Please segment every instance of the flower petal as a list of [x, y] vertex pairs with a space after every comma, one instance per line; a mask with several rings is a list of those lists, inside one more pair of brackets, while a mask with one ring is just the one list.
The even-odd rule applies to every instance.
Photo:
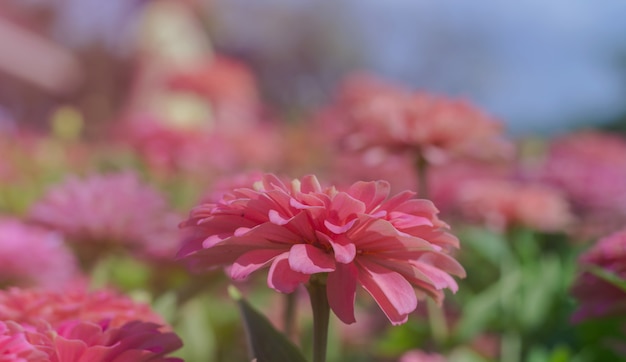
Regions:
[[376, 301], [393, 325], [398, 325], [406, 322], [408, 318], [408, 314], [415, 310], [417, 306], [417, 298], [414, 290], [410, 283], [400, 274], [363, 259], [358, 261], [359, 271], [358, 279], [361, 284]]
[[308, 281], [310, 275], [291, 270], [288, 260], [288, 253], [286, 252], [275, 258], [270, 268], [268, 276], [268, 286], [282, 293], [292, 293], [299, 285]]
[[263, 267], [273, 260], [274, 257], [284, 252], [284, 250], [270, 249], [262, 249], [260, 250], [253, 250], [244, 254], [237, 258], [229, 270], [229, 274], [232, 279], [238, 280], [242, 280], [248, 277], [253, 272]]
[[358, 272], [357, 267], [353, 264], [337, 264], [335, 271], [328, 274], [327, 283], [327, 294], [330, 307], [338, 318], [344, 323], [349, 324], [356, 322], [354, 314], [354, 305], [355, 301]]
[[333, 256], [314, 246], [309, 244], [297, 244], [292, 246], [290, 250], [288, 259], [291, 269], [295, 271], [307, 274], [311, 274], [323, 272], [329, 272], [335, 270], [335, 261]]

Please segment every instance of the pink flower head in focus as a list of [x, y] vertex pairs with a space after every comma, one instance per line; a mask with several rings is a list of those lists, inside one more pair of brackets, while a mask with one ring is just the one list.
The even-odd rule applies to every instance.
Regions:
[[626, 228], [599, 240], [587, 251], [580, 256], [579, 263], [582, 272], [576, 280], [572, 289], [572, 293], [579, 302], [579, 308], [574, 314], [572, 318], [574, 322], [579, 322], [592, 319], [613, 316], [626, 316], [626, 292], [619, 287], [593, 274], [587, 268], [596, 268], [624, 280], [626, 279]]
[[191, 211], [189, 219], [180, 225], [186, 232], [186, 239], [178, 255], [194, 269], [208, 269], [228, 265], [228, 272], [233, 279], [245, 279], [250, 273], [269, 265], [268, 285], [279, 292], [291, 293], [301, 284], [308, 282], [312, 274], [327, 273], [327, 292], [331, 309], [345, 323], [354, 323], [354, 300], [358, 283], [371, 294], [393, 324], [404, 323], [417, 304], [416, 287], [420, 296], [429, 295], [441, 301], [443, 288], [456, 290], [457, 285], [450, 275], [465, 276], [464, 269], [447, 253], [450, 249], [458, 247], [458, 240], [447, 232], [447, 225], [436, 217], [437, 210], [430, 201], [413, 199], [414, 193], [406, 191], [388, 199], [390, 186], [387, 182], [357, 182], [342, 192], [332, 187], [323, 188], [313, 175], [287, 183], [273, 175], [267, 174], [251, 188], [240, 188], [228, 193], [218, 202], [201, 204]]
[[22, 327], [18, 324], [10, 321], [0, 321], [0, 362], [49, 362], [48, 355], [44, 352], [39, 350], [32, 344], [28, 341], [26, 333]]
[[141, 254], [161, 250], [174, 251], [176, 241], [174, 220], [176, 216], [170, 212], [164, 195], [143, 182], [133, 173], [126, 173], [103, 175], [92, 175], [83, 179], [71, 176], [62, 183], [51, 188], [44, 197], [33, 205], [30, 212], [30, 218], [35, 222], [61, 232], [79, 251], [83, 248], [109, 248], [124, 247]]
[[512, 226], [519, 225], [540, 231], [549, 232], [563, 231], [573, 220], [566, 198], [556, 190], [546, 186], [537, 184], [526, 184], [505, 180], [478, 180], [461, 185], [458, 196], [462, 213], [469, 219], [483, 222], [497, 231], [503, 231]]
[[137, 320], [161, 325], [165, 325], [165, 321], [146, 304], [136, 302], [127, 297], [113, 291], [105, 289], [101, 290], [89, 291], [84, 287], [78, 286], [54, 291], [39, 289], [29, 289], [11, 288], [7, 290], [0, 290], [0, 320], [10, 320], [23, 325], [37, 326], [43, 320], [54, 328], [66, 322], [76, 320], [98, 323], [104, 320], [112, 327], [118, 327], [128, 322]]
[[37, 286], [48, 288], [57, 288], [67, 283], [78, 273], [78, 265], [71, 251], [67, 248], [59, 234], [36, 226], [28, 225], [16, 219], [0, 218], [0, 285]]
[[485, 157], [496, 154], [506, 157], [511, 157], [512, 146], [502, 138], [501, 124], [468, 102], [425, 93], [414, 93], [370, 76], [354, 76], [345, 82], [340, 92], [337, 103], [326, 116], [341, 125], [335, 126], [337, 132], [344, 137], [347, 147], [354, 149], [361, 149], [379, 146], [398, 151], [412, 150], [420, 152], [432, 163], [438, 163], [454, 155]]

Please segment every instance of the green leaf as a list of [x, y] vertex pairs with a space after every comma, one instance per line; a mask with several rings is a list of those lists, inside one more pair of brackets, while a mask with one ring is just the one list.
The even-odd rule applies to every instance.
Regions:
[[512, 253], [509, 245], [502, 235], [480, 228], [469, 227], [461, 231], [461, 239], [463, 247], [467, 246], [486, 259], [494, 265], [498, 265], [503, 259], [508, 260], [512, 260]]
[[230, 295], [238, 304], [243, 320], [247, 336], [248, 344], [253, 358], [260, 362], [277, 362], [281, 361], [300, 362], [306, 362], [306, 360], [299, 351], [284, 335], [277, 331], [267, 319], [257, 311], [242, 297], [240, 292], [232, 285], [228, 289]]

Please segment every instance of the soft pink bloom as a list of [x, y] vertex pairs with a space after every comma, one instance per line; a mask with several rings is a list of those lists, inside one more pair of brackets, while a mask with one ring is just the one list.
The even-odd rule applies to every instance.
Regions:
[[71, 251], [66, 247], [60, 234], [36, 226], [28, 225], [16, 219], [0, 218], [0, 285], [37, 286], [52, 288], [60, 287], [70, 281], [78, 273], [78, 265]]
[[594, 275], [586, 268], [598, 268], [626, 281], [626, 228], [599, 240], [588, 250], [579, 257], [579, 264], [582, 272], [574, 284], [572, 294], [578, 299], [580, 306], [573, 316], [573, 321], [577, 322], [610, 316], [626, 316], [626, 292], [617, 286]]
[[104, 320], [112, 327], [118, 327], [128, 322], [137, 320], [161, 325], [165, 324], [164, 320], [146, 304], [136, 302], [116, 292], [108, 289], [89, 291], [82, 286], [53, 290], [11, 288], [7, 290], [0, 290], [0, 320], [10, 320], [23, 325], [37, 326], [42, 319], [54, 328], [68, 321], [78, 320], [98, 323]]
[[176, 215], [171, 212], [164, 195], [143, 182], [132, 172], [118, 174], [94, 175], [84, 178], [70, 177], [60, 184], [52, 187], [30, 210], [30, 217], [33, 221], [60, 232], [80, 251], [123, 247], [141, 254], [155, 252], [160, 253], [164, 250], [174, 251], [176, 247], [175, 226]]
[[369, 76], [354, 76], [344, 83], [335, 105], [323, 116], [334, 123], [337, 133], [342, 136], [347, 147], [353, 149], [360, 149], [379, 146], [398, 151], [411, 150], [421, 152], [432, 164], [446, 160], [449, 156], [467, 155], [484, 157], [499, 154], [507, 157], [511, 156], [511, 145], [503, 140], [501, 124], [476, 107], [463, 100], [457, 100], [420, 92], [414, 93], [400, 87]]
[[283, 293], [293, 292], [301, 283], [306, 283], [313, 274], [328, 273], [327, 288], [330, 306], [338, 317], [346, 323], [354, 323], [354, 301], [357, 283], [363, 286], [374, 298], [393, 324], [403, 323], [417, 306], [416, 287], [420, 296], [427, 294], [439, 300], [443, 297], [442, 288], [457, 289], [456, 283], [449, 274], [464, 276], [464, 269], [446, 253], [452, 248], [458, 247], [458, 240], [447, 232], [447, 225], [436, 217], [437, 210], [430, 201], [413, 199], [414, 193], [406, 191], [388, 199], [390, 186], [387, 182], [357, 182], [342, 192], [331, 186], [323, 188], [314, 176], [307, 176], [287, 184], [274, 175], [267, 174], [252, 187], [236, 189], [224, 196], [219, 202], [202, 204], [192, 210], [189, 219], [182, 224], [187, 236], [179, 254], [192, 268], [209, 269], [220, 266], [228, 266], [228, 272], [233, 279], [243, 279], [256, 270], [269, 265], [268, 286]]
[[118, 327], [113, 326], [104, 321], [98, 323], [81, 321], [67, 321], [53, 328], [43, 321], [32, 327], [23, 327], [11, 321], [4, 323], [0, 322], [0, 361], [23, 362], [143, 362], [151, 361], [157, 362], [179, 362], [183, 360], [176, 358], [171, 358], [164, 356], [183, 346], [182, 342], [174, 333], [161, 331], [159, 325], [140, 321], [132, 321]]
[[582, 224], [585, 228], [594, 230], [584, 230], [586, 234], [603, 235], [623, 225], [626, 219], [626, 141], [618, 135], [589, 131], [585, 131], [563, 136], [552, 141], [539, 172], [542, 179], [565, 192], [571, 200], [575, 211], [582, 219]]
[[0, 321], [0, 362], [49, 362], [48, 355], [44, 352], [39, 350], [32, 344], [28, 340], [25, 330], [17, 323], [9, 321]]
[[573, 218], [566, 198], [560, 192], [547, 186], [536, 184], [526, 184], [514, 181], [493, 179], [495, 180], [482, 180], [464, 183], [458, 191], [459, 202], [463, 215], [469, 219], [483, 222], [490, 227], [498, 231], [503, 231], [513, 226], [519, 225], [540, 231], [549, 232], [563, 231], [571, 222]]
[[427, 353], [423, 351], [419, 350], [411, 350], [402, 355], [398, 361], [399, 362], [445, 362], [448, 360], [444, 356], [434, 353]]

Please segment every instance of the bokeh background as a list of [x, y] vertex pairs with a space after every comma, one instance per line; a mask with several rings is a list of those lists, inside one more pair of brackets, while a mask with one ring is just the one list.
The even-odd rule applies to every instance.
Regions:
[[97, 131], [99, 123], [114, 120], [125, 106], [139, 67], [155, 52], [188, 60], [214, 50], [237, 57], [253, 69], [265, 101], [282, 112], [301, 112], [323, 103], [343, 74], [357, 70], [367, 70], [416, 88], [467, 98], [504, 121], [512, 135], [552, 134], [587, 125], [609, 125], [623, 122], [626, 111], [626, 4], [618, 0], [604, 0], [593, 2], [558, 0], [547, 2], [537, 0], [507, 3], [489, 0], [467, 2], [406, 0], [377, 1], [371, 0], [304, 1], [298, 0], [205, 0], [160, 1], [134, 0], [5, 0], [0, 5], [0, 117], [5, 125], [16, 120], [38, 127], [46, 127], [49, 119], [59, 107], [72, 106], [88, 123], [87, 127]]

